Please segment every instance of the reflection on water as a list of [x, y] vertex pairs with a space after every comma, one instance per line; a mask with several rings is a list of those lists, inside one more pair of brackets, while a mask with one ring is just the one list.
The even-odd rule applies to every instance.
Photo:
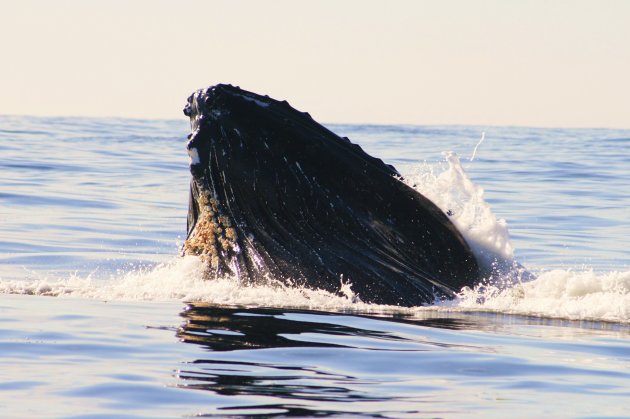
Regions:
[[[369, 336], [381, 339], [402, 339], [383, 332], [362, 329], [331, 323], [308, 321], [292, 319], [286, 316], [290, 311], [279, 309], [265, 308], [247, 309], [196, 304], [188, 306], [186, 311], [182, 314], [186, 319], [186, 323], [177, 335], [185, 342], [202, 344], [214, 351], [220, 351], [244, 349], [289, 347], [331, 347], [344, 345], [327, 343], [309, 342], [291, 339], [290, 336], [311, 333], [319, 333], [333, 335], [362, 336]], [[326, 313], [320, 313], [309, 312], [310, 314], [329, 315]], [[301, 313], [297, 311], [292, 313]]]
[[[323, 410], [319, 408], [315, 411], [298, 405], [294, 401], [307, 400], [313, 402], [342, 402], [353, 400], [378, 401], [382, 399], [354, 392], [342, 383], [357, 379], [351, 376], [321, 371], [316, 367], [285, 365], [281, 356], [276, 363], [216, 359], [212, 358], [193, 361], [189, 369], [182, 369], [179, 373], [179, 378], [186, 383], [181, 387], [211, 391], [221, 395], [236, 396], [264, 396], [288, 401], [284, 403], [254, 405], [238, 409], [249, 416], [332, 416], [341, 412]], [[235, 308], [192, 305], [182, 314], [187, 320], [177, 336], [184, 342], [202, 345], [213, 351], [232, 351], [268, 348], [301, 347], [344, 347], [340, 344], [297, 340], [290, 337], [303, 334], [318, 333], [334, 335], [387, 337], [380, 332], [363, 330], [330, 323], [317, 323], [283, 318], [283, 311], [271, 309], [246, 310]], [[226, 407], [234, 414], [237, 409]]]
[[[294, 416], [321, 416], [414, 417], [421, 415], [447, 416], [463, 414], [468, 403], [476, 403], [480, 393], [500, 397], [510, 394], [509, 404], [516, 406], [527, 405], [533, 395], [551, 399], [567, 394], [567, 405], [578, 395], [610, 393], [615, 396], [630, 396], [624, 385], [630, 378], [630, 373], [609, 366], [628, 365], [628, 343], [615, 341], [619, 336], [630, 337], [630, 327], [596, 322], [576, 327], [578, 323], [483, 313], [440, 312], [433, 310], [373, 315], [354, 313], [333, 313], [265, 308], [246, 308], [191, 304], [181, 314], [185, 322], [176, 334], [181, 341], [201, 346], [206, 354], [184, 364], [177, 374], [179, 388], [207, 391], [220, 396], [236, 396], [233, 404], [218, 406], [205, 416], [289, 417]], [[523, 399], [513, 397], [521, 392], [528, 395]], [[580, 334], [589, 341], [580, 341]]]
[[[278, 402], [221, 408], [235, 414], [269, 417], [308, 416], [320, 417], [360, 413], [364, 416], [383, 417], [381, 413], [357, 410], [356, 404], [387, 403], [403, 402], [406, 397], [366, 390], [362, 387], [378, 384], [380, 380], [347, 373], [342, 369], [328, 368], [317, 361], [320, 357], [337, 357], [342, 353], [334, 351], [327, 355], [321, 348], [353, 350], [362, 345], [362, 350], [387, 351], [398, 350], [391, 343], [409, 343], [410, 339], [392, 333], [347, 325], [340, 321], [345, 316], [329, 313], [292, 311], [264, 308], [249, 309], [203, 305], [188, 305], [182, 316], [187, 320], [177, 335], [184, 342], [202, 345], [214, 353], [205, 358], [193, 361], [178, 374], [184, 388], [211, 391], [219, 395], [263, 397]], [[243, 357], [219, 357], [216, 353], [229, 351], [243, 353]], [[441, 319], [446, 327], [458, 328], [458, 320]], [[302, 349], [294, 353], [283, 352], [283, 348]], [[268, 350], [256, 356], [252, 350]], [[352, 401], [353, 409], [343, 408]], [[298, 358], [310, 359], [306, 362], [298, 361]], [[259, 358], [257, 362], [246, 360]], [[371, 346], [362, 344], [369, 341]]]

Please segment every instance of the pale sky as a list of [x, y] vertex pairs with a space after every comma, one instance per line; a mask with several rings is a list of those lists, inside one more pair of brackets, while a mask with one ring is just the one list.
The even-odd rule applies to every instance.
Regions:
[[296, 108], [309, 112], [319, 122], [504, 125], [555, 127], [595, 127], [630, 128], [630, 1], [533, 0], [340, 1], [161, 1], [157, 0], [59, 1], [0, 0], [0, 114], [107, 116], [154, 118], [185, 118], [181, 112], [188, 95], [196, 89], [223, 82], [288, 101]]

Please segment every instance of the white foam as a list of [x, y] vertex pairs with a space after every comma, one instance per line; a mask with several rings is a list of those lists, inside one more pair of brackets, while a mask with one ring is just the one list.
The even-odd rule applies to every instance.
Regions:
[[108, 278], [95, 279], [90, 275], [82, 277], [75, 275], [61, 279], [44, 277], [31, 280], [0, 281], [0, 293], [51, 296], [67, 296], [107, 300], [137, 301], [160, 300], [200, 301], [216, 304], [226, 304], [286, 307], [298, 307], [314, 309], [341, 309], [348, 308], [369, 310], [369, 305], [363, 303], [352, 293], [350, 284], [339, 281], [339, 295], [320, 290], [314, 290], [302, 287], [291, 287], [278, 283], [271, 283], [263, 285], [243, 285], [235, 278], [226, 278], [210, 280], [204, 279], [205, 265], [195, 256], [176, 257], [171, 262], [151, 267], [143, 267], [117, 273]]
[[493, 272], [498, 270], [505, 273], [514, 267], [514, 250], [510, 240], [506, 221], [502, 219], [497, 219], [484, 199], [484, 192], [482, 188], [472, 182], [465, 172], [457, 155], [451, 152], [444, 152], [447, 168], [426, 164], [409, 168], [408, 172], [403, 172], [405, 183], [413, 187], [433, 202], [449, 216], [451, 220], [463, 235], [478, 259], [485, 276], [489, 276]]
[[433, 306], [409, 308], [364, 303], [352, 292], [352, 283], [340, 281], [338, 294], [296, 286], [291, 287], [276, 283], [261, 285], [245, 285], [233, 278], [209, 280], [203, 279], [204, 264], [196, 257], [187, 256], [153, 267], [138, 268], [113, 275], [108, 279], [98, 279], [73, 275], [65, 279], [43, 278], [27, 280], [0, 281], [0, 293], [90, 298], [107, 301], [160, 301], [177, 300], [185, 302], [206, 302], [212, 304], [310, 309], [336, 311], [357, 311], [367, 313], [386, 313], [399, 312], [411, 314], [418, 311], [484, 311], [523, 315], [580, 320], [612, 321], [630, 323], [630, 271], [601, 273], [590, 271], [557, 270], [540, 273], [537, 279], [508, 288], [491, 285], [481, 285], [463, 290], [455, 300], [438, 302]]
[[535, 280], [503, 289], [493, 286], [478, 286], [473, 289], [465, 289], [455, 301], [442, 303], [442, 307], [449, 307], [461, 310], [475, 310], [578, 320], [600, 320], [620, 322], [630, 322], [630, 271], [618, 272], [596, 273], [592, 271], [553, 270], [540, 273]]
[[[429, 307], [404, 308], [363, 303], [353, 292], [351, 283], [340, 281], [338, 294], [296, 286], [290, 287], [275, 283], [256, 285], [245, 285], [233, 278], [204, 280], [204, 265], [196, 256], [173, 257], [171, 262], [150, 267], [141, 267], [111, 274], [109, 278], [73, 275], [63, 278], [36, 277], [28, 280], [0, 281], [0, 293], [11, 293], [56, 296], [70, 296], [103, 300], [163, 300], [199, 301], [213, 304], [284, 307], [337, 311], [348, 310], [372, 313], [397, 312], [411, 313], [428, 310], [451, 311], [488, 311], [524, 315], [583, 320], [600, 320], [630, 323], [630, 271], [599, 273], [587, 270], [556, 270], [539, 273], [536, 280], [521, 283], [520, 271], [510, 271], [474, 287], [464, 289], [454, 301], [439, 302]], [[499, 264], [509, 267], [514, 267], [513, 249], [505, 221], [496, 218], [483, 198], [483, 191], [467, 177], [457, 157], [451, 153], [445, 153], [445, 164], [416, 166], [404, 172], [405, 181], [433, 201], [444, 211], [453, 214], [449, 216], [461, 231], [487, 269], [493, 269]]]

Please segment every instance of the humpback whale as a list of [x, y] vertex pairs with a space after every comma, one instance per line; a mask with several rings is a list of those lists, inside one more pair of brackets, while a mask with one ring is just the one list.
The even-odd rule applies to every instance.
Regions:
[[464, 238], [445, 214], [427, 198], [404, 183], [395, 168], [369, 155], [358, 145], [338, 136], [317, 122], [307, 113], [296, 110], [285, 101], [278, 101], [225, 83], [195, 91], [188, 99], [184, 112], [190, 118], [191, 132], [187, 145], [191, 175], [187, 233], [182, 253], [199, 256], [204, 260], [208, 277], [235, 276], [245, 283], [266, 281], [305, 286], [337, 293], [344, 281], [350, 283], [353, 291], [364, 302], [408, 306], [427, 304], [443, 298], [452, 298], [462, 287], [477, 284], [480, 275], [476, 259]]

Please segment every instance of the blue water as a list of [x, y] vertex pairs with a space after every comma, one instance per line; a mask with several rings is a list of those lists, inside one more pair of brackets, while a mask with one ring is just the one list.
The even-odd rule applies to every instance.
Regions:
[[[453, 150], [497, 219], [505, 219], [515, 259], [539, 278], [505, 293], [468, 294], [450, 304], [410, 309], [372, 306], [306, 290], [243, 287], [230, 281], [209, 284], [201, 279], [194, 261], [177, 256], [185, 232], [189, 176], [185, 140], [189, 129], [186, 121], [15, 117], [0, 118], [0, 417], [140, 417], [144, 418], [204, 416], [257, 417], [319, 416], [414, 417], [630, 417], [630, 175], [630, 131], [602, 129], [541, 129], [512, 127], [328, 125], [332, 130], [362, 145], [367, 152], [395, 165], [404, 174], [449, 171], [442, 152]], [[486, 136], [470, 160], [483, 131]], [[489, 221], [485, 214], [474, 223]]]

